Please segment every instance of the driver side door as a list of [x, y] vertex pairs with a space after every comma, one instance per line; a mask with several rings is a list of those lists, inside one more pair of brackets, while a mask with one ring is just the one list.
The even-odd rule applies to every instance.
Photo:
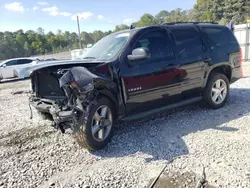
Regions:
[[145, 30], [138, 36], [136, 36], [132, 43], [131, 48], [126, 55], [130, 55], [134, 49], [138, 48], [143, 47], [148, 49], [151, 55], [148, 59], [139, 60], [134, 62], [130, 62], [125, 55], [120, 65], [120, 72], [121, 78], [124, 93], [124, 98], [126, 106], [126, 110], [127, 114], [134, 114], [140, 112], [146, 111], [169, 104], [179, 100], [181, 92], [181, 77], [182, 71], [178, 69], [178, 63], [176, 59], [173, 47], [173, 44], [168, 33], [165, 29], [161, 28], [150, 28]]

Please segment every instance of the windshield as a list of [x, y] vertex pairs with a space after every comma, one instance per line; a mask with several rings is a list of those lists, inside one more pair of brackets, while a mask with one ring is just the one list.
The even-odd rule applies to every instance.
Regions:
[[81, 58], [84, 59], [92, 59], [101, 60], [105, 61], [110, 60], [116, 57], [119, 53], [128, 40], [130, 36], [130, 32], [125, 32], [127, 33], [113, 34], [109, 35], [103, 38], [99, 41], [91, 48], [85, 53], [83, 54]]

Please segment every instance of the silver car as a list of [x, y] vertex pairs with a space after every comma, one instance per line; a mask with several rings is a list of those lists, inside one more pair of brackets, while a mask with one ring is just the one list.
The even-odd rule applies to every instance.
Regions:
[[0, 80], [5, 79], [13, 78], [17, 77], [14, 70], [20, 68], [25, 68], [25, 67], [33, 65], [38, 63], [39, 62], [35, 59], [27, 58], [16, 58], [14, 59], [9, 59], [4, 61], [0, 63]]

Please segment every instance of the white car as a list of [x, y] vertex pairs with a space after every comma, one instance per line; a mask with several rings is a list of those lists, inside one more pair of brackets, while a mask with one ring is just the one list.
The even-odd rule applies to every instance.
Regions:
[[38, 63], [39, 62], [35, 59], [27, 58], [16, 58], [14, 59], [9, 59], [4, 61], [0, 63], [0, 80], [5, 79], [13, 78], [17, 77], [14, 70], [20, 68], [25, 68], [25, 67], [33, 65]]

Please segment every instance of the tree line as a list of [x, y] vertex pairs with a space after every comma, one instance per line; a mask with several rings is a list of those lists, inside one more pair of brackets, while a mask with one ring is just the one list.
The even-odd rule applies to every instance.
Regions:
[[[179, 8], [171, 11], [163, 10], [156, 15], [152, 15], [147, 13], [141, 16], [140, 20], [134, 23], [133, 26], [138, 27], [160, 24], [167, 22], [195, 21], [218, 22], [221, 24], [226, 24], [230, 22], [237, 24], [246, 23], [248, 11], [250, 16], [250, 4], [249, 0], [197, 0], [197, 1], [193, 8], [189, 10], [183, 10]], [[79, 38], [76, 32], [63, 31], [58, 30], [56, 34], [52, 32], [45, 33], [42, 28], [38, 28], [37, 31], [29, 30], [25, 32], [22, 29], [15, 32], [0, 32], [0, 59], [5, 59], [17, 57], [30, 56], [41, 54], [46, 54], [59, 52], [79, 48]], [[89, 44], [93, 44], [105, 36], [115, 32], [129, 28], [129, 26], [124, 24], [120, 25], [117, 25], [113, 31], [107, 31], [105, 32], [98, 30], [91, 32], [81, 32], [81, 43], [83, 47]]]

